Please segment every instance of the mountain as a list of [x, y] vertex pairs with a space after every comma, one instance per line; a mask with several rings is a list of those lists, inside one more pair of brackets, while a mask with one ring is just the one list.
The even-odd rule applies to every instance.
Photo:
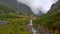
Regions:
[[[55, 4], [53, 4], [50, 10], [47, 14], [41, 16], [33, 20], [34, 27], [36, 27], [36, 29], [40, 32], [47, 33], [50, 32], [50, 34], [60, 34], [60, 0]], [[46, 31], [47, 31], [48, 32], [46, 32]]]
[[18, 11], [20, 11], [20, 9], [23, 14], [28, 14], [26, 15], [31, 14], [32, 16], [33, 13], [30, 8], [30, 7], [27, 6], [27, 5], [20, 3], [18, 3], [16, 8], [17, 8]]
[[54, 12], [52, 11], [59, 10], [60, 12], [60, 0], [56, 3], [54, 4], [53, 4], [51, 8], [48, 12], [49, 13]]
[[29, 24], [29, 17], [25, 16], [19, 17], [21, 16], [16, 14], [16, 10], [15, 9], [10, 7], [6, 7], [2, 5], [0, 5], [0, 34], [29, 34], [25, 29], [28, 22]]
[[39, 11], [38, 15], [40, 16], [44, 14], [42, 11]]
[[5, 6], [13, 6], [17, 5], [17, 0], [0, 0], [0, 4], [1, 4]]
[[33, 13], [30, 8], [31, 7], [29, 7], [26, 5], [22, 3], [17, 2], [17, 0], [0, 0], [0, 5], [1, 5], [5, 6], [9, 8], [10, 6], [10, 8], [14, 8], [16, 11], [15, 12], [19, 15], [33, 15]]

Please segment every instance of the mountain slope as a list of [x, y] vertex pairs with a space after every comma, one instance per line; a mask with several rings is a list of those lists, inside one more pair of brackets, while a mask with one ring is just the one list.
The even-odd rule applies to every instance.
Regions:
[[60, 0], [58, 2], [52, 5], [51, 10], [48, 11], [48, 13], [50, 13], [56, 10], [59, 10], [60, 12]]
[[[42, 16], [40, 16], [40, 17], [35, 19], [35, 20], [32, 21], [35, 23], [33, 23], [35, 27], [37, 27], [37, 29], [39, 29], [41, 32], [41, 30], [47, 31], [46, 30], [48, 31], [48, 32], [52, 32], [50, 33], [53, 34], [53, 33], [56, 34], [60, 34], [60, 0], [55, 4], [53, 5], [51, 10], [46, 14]], [[44, 27], [42, 29], [40, 28], [40, 29], [38, 28], [42, 26]], [[46, 33], [47, 33], [47, 32], [43, 32]], [[39, 26], [39, 27], [38, 27], [36, 26]], [[45, 28], [45, 29], [44, 30], [44, 28]], [[46, 28], [47, 28], [47, 29], [46, 29]]]
[[22, 3], [18, 3], [17, 0], [0, 0], [0, 4], [5, 6], [8, 7], [15, 8], [17, 14], [20, 15], [33, 15], [33, 13], [30, 8], [26, 5]]
[[0, 34], [29, 34], [32, 32], [28, 33], [28, 31], [26, 31], [26, 27], [29, 22], [30, 17], [25, 16], [19, 17], [22, 15], [17, 15], [16, 12], [15, 8], [8, 7], [1, 5], [0, 6]]

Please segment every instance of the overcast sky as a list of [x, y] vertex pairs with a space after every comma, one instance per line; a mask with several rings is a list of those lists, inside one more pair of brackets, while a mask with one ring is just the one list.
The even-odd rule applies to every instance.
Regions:
[[38, 14], [39, 12], [40, 9], [43, 13], [47, 13], [48, 10], [50, 10], [52, 4], [56, 3], [58, 0], [19, 0], [17, 1], [25, 4], [29, 6], [35, 14]]

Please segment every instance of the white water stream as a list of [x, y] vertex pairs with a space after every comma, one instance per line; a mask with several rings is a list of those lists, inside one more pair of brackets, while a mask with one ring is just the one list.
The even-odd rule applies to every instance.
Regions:
[[[31, 18], [30, 21], [29, 26], [31, 26], [33, 34], [38, 34], [36, 33], [40, 34], [44, 34], [42, 33], [40, 33], [36, 30], [37, 29], [33, 27], [33, 22]], [[48, 32], [47, 30], [47, 34], [51, 34]]]
[[35, 33], [37, 32], [33, 26], [32, 21], [32, 19], [30, 19], [29, 27], [30, 26], [31, 26], [33, 34], [37, 34]]

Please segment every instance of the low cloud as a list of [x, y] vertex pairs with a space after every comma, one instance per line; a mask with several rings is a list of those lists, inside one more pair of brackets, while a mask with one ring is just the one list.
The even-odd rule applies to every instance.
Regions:
[[52, 4], [56, 3], [58, 0], [16, 0], [19, 2], [23, 3], [27, 5], [31, 8], [34, 13], [34, 14], [38, 14], [39, 12], [39, 10], [43, 12], [43, 13], [47, 13], [48, 11], [49, 10], [50, 10]]

